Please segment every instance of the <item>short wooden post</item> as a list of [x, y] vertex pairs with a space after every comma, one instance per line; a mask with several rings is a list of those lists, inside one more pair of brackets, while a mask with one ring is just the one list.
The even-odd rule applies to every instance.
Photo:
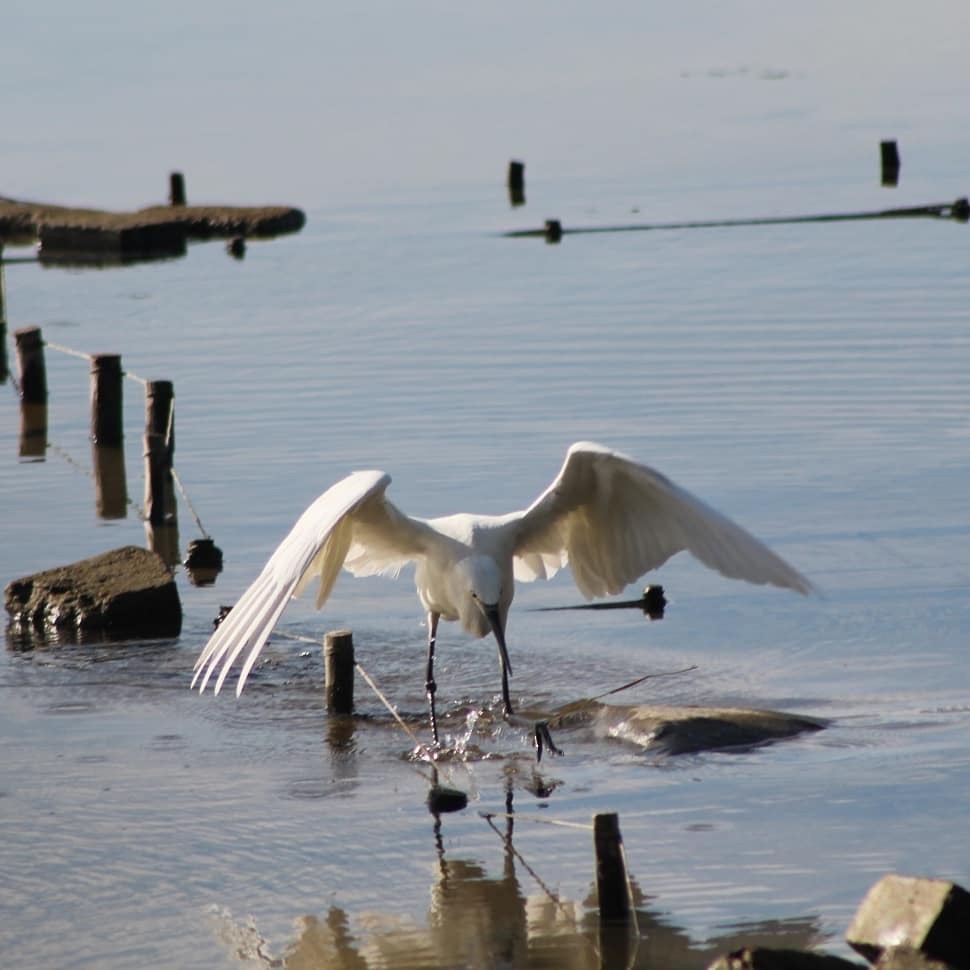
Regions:
[[355, 665], [352, 632], [348, 630], [339, 630], [326, 633], [324, 648], [326, 704], [328, 711], [333, 714], [352, 714], [354, 705], [353, 694], [354, 669]]
[[174, 496], [174, 487], [167, 445], [163, 436], [158, 434], [146, 434], [144, 438], [145, 448], [145, 518], [151, 524], [157, 526], [175, 522], [177, 517]]
[[510, 203], [514, 207], [523, 205], [525, 201], [524, 174], [525, 165], [523, 161], [513, 160], [509, 162], [507, 181]]
[[182, 206], [186, 205], [186, 197], [184, 175], [180, 172], [172, 172], [170, 175], [170, 186], [169, 197], [170, 205], [175, 206]]
[[91, 360], [91, 439], [95, 444], [107, 447], [121, 447], [123, 440], [122, 405], [123, 397], [123, 376], [120, 356], [112, 354], [94, 355]]
[[174, 431], [174, 391], [172, 381], [155, 380], [146, 382], [145, 396], [146, 400], [146, 426], [145, 433], [160, 435], [166, 442], [169, 454], [168, 461], [170, 467], [173, 460], [175, 444]]
[[893, 187], [897, 185], [901, 165], [896, 140], [885, 140], [880, 143], [881, 171], [882, 186]]
[[560, 220], [545, 220], [544, 229], [545, 239], [547, 243], [556, 244], [560, 242], [562, 237], [562, 228]]
[[105, 446], [94, 443], [92, 449], [95, 489], [96, 510], [98, 517], [104, 520], [124, 519], [127, 514], [127, 488], [124, 452], [121, 447]]
[[39, 327], [28, 327], [15, 330], [14, 335], [20, 375], [20, 399], [23, 404], [47, 404], [48, 396], [43, 338]]
[[594, 816], [594, 841], [596, 860], [596, 876], [600, 922], [629, 922], [631, 915], [631, 902], [621, 834], [616, 813], [601, 813]]

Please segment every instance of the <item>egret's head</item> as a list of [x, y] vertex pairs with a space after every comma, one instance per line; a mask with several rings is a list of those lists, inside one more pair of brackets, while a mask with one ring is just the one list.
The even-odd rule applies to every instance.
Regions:
[[504, 625], [511, 591], [504, 589], [502, 573], [495, 560], [487, 556], [469, 556], [458, 564], [457, 571], [467, 591], [462, 604], [462, 620], [464, 629], [483, 637], [491, 630], [498, 645], [504, 669], [510, 674], [511, 668], [506, 647]]

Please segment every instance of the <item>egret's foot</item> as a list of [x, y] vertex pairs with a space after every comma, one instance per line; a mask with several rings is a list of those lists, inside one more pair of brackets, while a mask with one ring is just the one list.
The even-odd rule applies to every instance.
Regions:
[[535, 721], [534, 728], [534, 738], [537, 751], [537, 762], [541, 762], [542, 755], [545, 748], [548, 748], [551, 753], [562, 757], [564, 753], [562, 749], [558, 748], [552, 740], [547, 720]]

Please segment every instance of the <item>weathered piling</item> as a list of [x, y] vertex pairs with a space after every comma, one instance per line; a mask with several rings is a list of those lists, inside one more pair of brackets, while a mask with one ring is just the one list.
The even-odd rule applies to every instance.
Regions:
[[562, 236], [562, 227], [559, 220], [550, 219], [545, 221], [544, 226], [544, 234], [546, 242], [552, 244], [560, 243]]
[[525, 166], [524, 162], [516, 160], [510, 160], [508, 168], [507, 185], [511, 207], [517, 207], [525, 204], [525, 189], [524, 174]]
[[27, 327], [16, 330], [14, 334], [20, 377], [20, 399], [23, 404], [47, 404], [48, 396], [43, 338], [39, 327]]
[[186, 206], [186, 197], [184, 175], [180, 172], [171, 172], [169, 180], [169, 201], [171, 206]]
[[91, 439], [95, 444], [107, 447], [121, 447], [123, 440], [122, 403], [123, 401], [123, 375], [120, 356], [115, 354], [101, 354], [91, 357]]
[[163, 435], [146, 433], [144, 437], [145, 453], [145, 506], [144, 513], [147, 522], [154, 526], [172, 523], [177, 519], [174, 492], [174, 486], [167, 444]]
[[354, 705], [353, 686], [355, 665], [352, 632], [348, 630], [339, 630], [326, 633], [324, 647], [326, 704], [329, 714], [352, 714]]
[[600, 922], [629, 923], [632, 911], [625, 860], [617, 813], [599, 813], [594, 816], [594, 843], [596, 859], [596, 877]]
[[884, 187], [895, 187], [898, 183], [901, 164], [896, 140], [885, 140], [880, 143], [881, 173], [881, 182]]
[[96, 514], [103, 520], [124, 519], [127, 515], [127, 488], [124, 452], [122, 447], [101, 445], [93, 442], [92, 453], [95, 488]]
[[145, 387], [146, 421], [145, 433], [159, 435], [165, 439], [168, 451], [168, 461], [171, 468], [175, 447], [174, 424], [174, 389], [171, 381], [163, 380], [147, 381]]

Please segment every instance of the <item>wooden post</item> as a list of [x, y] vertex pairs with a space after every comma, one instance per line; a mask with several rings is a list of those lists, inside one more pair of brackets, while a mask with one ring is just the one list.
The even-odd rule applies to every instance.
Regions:
[[123, 378], [120, 355], [102, 354], [92, 356], [91, 379], [91, 439], [95, 444], [107, 447], [121, 447], [123, 440], [122, 406], [123, 394], [122, 388]]
[[46, 404], [48, 399], [44, 350], [44, 342], [39, 327], [26, 327], [14, 332], [16, 350], [20, 375], [20, 399], [23, 404]]
[[336, 714], [351, 714], [353, 710], [354, 655], [352, 633], [348, 630], [331, 631], [326, 634], [324, 648], [326, 705], [329, 713]]
[[175, 443], [174, 432], [174, 393], [172, 381], [156, 380], [146, 382], [146, 426], [145, 433], [159, 435], [165, 440], [168, 450], [168, 462], [170, 468], [173, 460]]
[[157, 526], [175, 522], [177, 517], [174, 496], [174, 485], [168, 451], [164, 437], [157, 434], [146, 434], [144, 438], [145, 446], [145, 518], [152, 525]]
[[186, 205], [185, 181], [182, 172], [172, 172], [170, 175], [170, 182], [169, 201], [172, 206], [182, 206]]
[[525, 164], [521, 161], [513, 160], [509, 162], [507, 181], [510, 203], [514, 207], [525, 204], [524, 174]]
[[898, 184], [898, 179], [901, 165], [896, 140], [885, 140], [880, 143], [881, 167], [881, 181], [883, 186], [894, 187]]
[[99, 518], [106, 520], [122, 519], [127, 516], [127, 489], [125, 464], [123, 447], [105, 446], [94, 443], [92, 447], [92, 451], [95, 487], [96, 511]]
[[556, 244], [560, 242], [562, 237], [562, 227], [559, 220], [546, 220], [544, 226], [545, 239], [547, 243]]
[[594, 842], [596, 858], [596, 876], [600, 922], [614, 922], [629, 923], [631, 915], [631, 902], [621, 835], [617, 813], [601, 813], [594, 816]]

